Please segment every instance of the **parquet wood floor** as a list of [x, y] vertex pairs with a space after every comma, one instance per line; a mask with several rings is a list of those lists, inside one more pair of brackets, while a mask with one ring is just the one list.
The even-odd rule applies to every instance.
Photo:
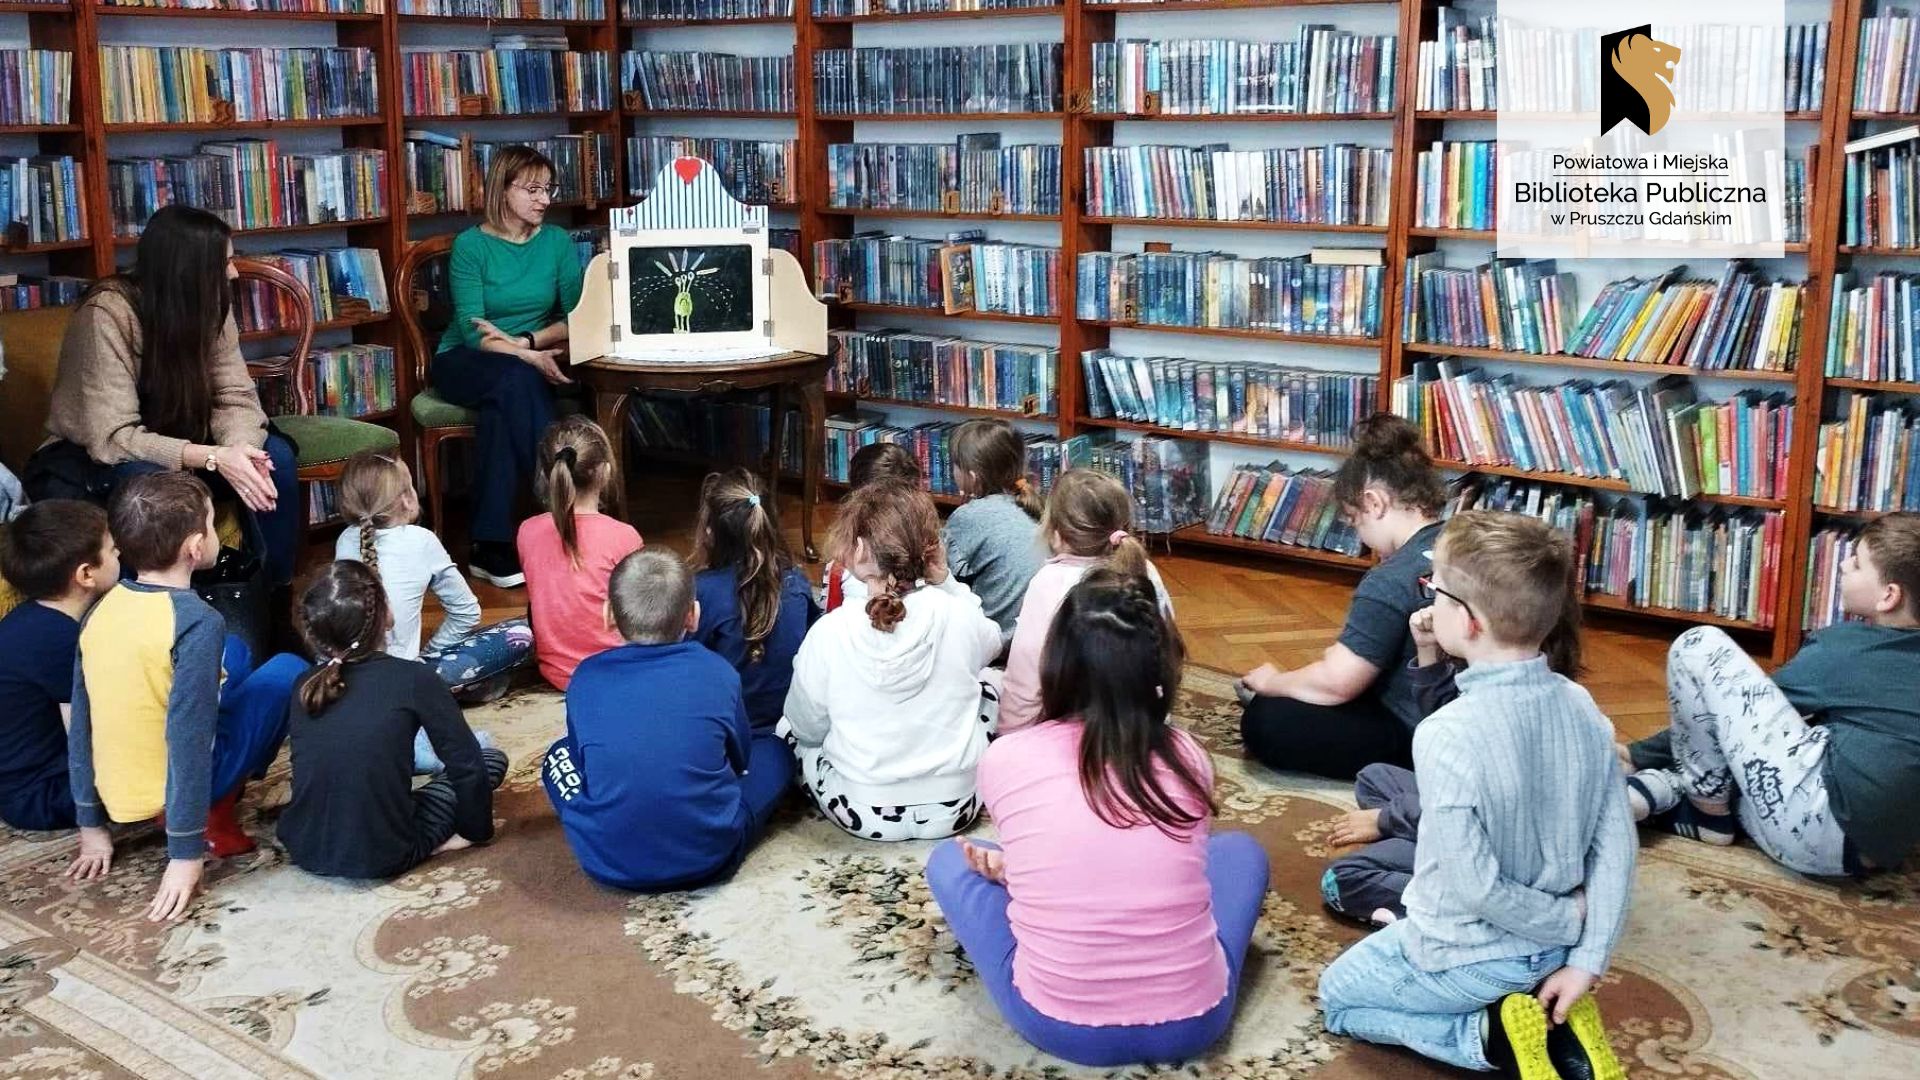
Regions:
[[[1291, 668], [1310, 662], [1337, 637], [1356, 577], [1343, 571], [1296, 563], [1180, 549], [1156, 551], [1154, 558], [1172, 595], [1193, 663], [1238, 674], [1267, 661]], [[1586, 634], [1587, 670], [1582, 680], [1614, 722], [1622, 738], [1637, 738], [1667, 725], [1664, 678], [1665, 648], [1678, 628], [1625, 620], [1593, 619]], [[697, 474], [642, 464], [646, 476], [631, 485], [630, 518], [649, 545], [664, 545], [683, 554], [690, 552], [698, 484]], [[525, 613], [524, 592], [475, 584], [488, 622]], [[456, 502], [449, 507], [448, 548], [459, 558], [464, 558], [464, 506]], [[782, 501], [790, 544], [799, 553], [798, 498], [783, 488]], [[815, 541], [823, 547], [833, 508], [824, 501], [818, 512]], [[425, 621], [429, 634], [439, 618], [430, 599]]]

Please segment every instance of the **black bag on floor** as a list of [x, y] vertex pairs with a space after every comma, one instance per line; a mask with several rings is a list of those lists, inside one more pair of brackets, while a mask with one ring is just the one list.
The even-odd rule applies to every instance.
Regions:
[[225, 618], [227, 634], [239, 636], [249, 649], [255, 664], [262, 663], [268, 657], [272, 633], [272, 585], [265, 557], [266, 548], [263, 535], [253, 515], [242, 511], [242, 548], [222, 547], [216, 566], [195, 573], [192, 582], [195, 592]]

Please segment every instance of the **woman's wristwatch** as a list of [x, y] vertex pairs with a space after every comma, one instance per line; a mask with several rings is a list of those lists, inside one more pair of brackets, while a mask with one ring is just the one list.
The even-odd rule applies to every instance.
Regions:
[[209, 448], [204, 462], [202, 468], [209, 473], [217, 472], [218, 463], [217, 460], [218, 447], [214, 446]]
[[534, 350], [538, 349], [535, 334], [531, 332], [524, 332], [521, 336], [529, 350]]

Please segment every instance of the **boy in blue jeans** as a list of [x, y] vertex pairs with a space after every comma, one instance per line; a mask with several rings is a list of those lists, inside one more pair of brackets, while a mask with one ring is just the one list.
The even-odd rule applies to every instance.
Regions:
[[300, 658], [284, 653], [255, 668], [244, 644], [226, 635], [224, 620], [190, 588], [193, 572], [214, 565], [219, 549], [211, 497], [204, 483], [189, 473], [177, 471], [140, 475], [122, 482], [109, 507], [109, 527], [124, 565], [137, 577], [115, 586], [93, 606], [81, 627], [75, 667], [69, 751], [72, 790], [81, 847], [68, 875], [83, 882], [109, 873], [114, 850], [108, 824], [162, 819], [169, 861], [147, 916], [154, 921], [177, 919], [187, 911], [202, 877], [204, 857], [243, 854], [256, 845], [237, 823], [237, 806], [245, 780], [265, 772], [284, 737], [292, 685], [307, 668]]
[[688, 637], [700, 624], [692, 577], [676, 554], [649, 549], [629, 554], [611, 573], [605, 618], [628, 644], [589, 657], [578, 666], [567, 691], [567, 733], [552, 745], [543, 762], [543, 780], [568, 840], [587, 875], [602, 884], [650, 892], [691, 888], [730, 876], [741, 864], [792, 783], [793, 759], [784, 741], [770, 733], [755, 736], [748, 721], [738, 672], [725, 660]]
[[1609, 724], [1584, 690], [1551, 670], [1540, 648], [1567, 601], [1571, 554], [1567, 541], [1537, 519], [1514, 513], [1468, 511], [1456, 515], [1441, 534], [1427, 587], [1434, 598], [1433, 630], [1443, 650], [1469, 663], [1457, 676], [1460, 697], [1423, 720], [1412, 740], [1421, 804], [1413, 877], [1404, 894], [1406, 916], [1355, 945], [1326, 969], [1319, 986], [1328, 1031], [1406, 1047], [1458, 1067], [1546, 1080], [1565, 1074], [1623, 1078], [1589, 991], [1603, 973], [1626, 918], [1636, 845]]
[[72, 697], [81, 618], [119, 579], [119, 558], [102, 509], [86, 501], [52, 499], [33, 504], [9, 524], [0, 548], [0, 572], [27, 600], [0, 620], [0, 820], [19, 830], [72, 829], [76, 822], [68, 770], [68, 740], [64, 722]]

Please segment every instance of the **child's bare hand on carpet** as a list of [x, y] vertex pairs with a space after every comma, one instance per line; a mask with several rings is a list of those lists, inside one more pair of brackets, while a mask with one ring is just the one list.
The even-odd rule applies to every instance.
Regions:
[[1595, 975], [1568, 965], [1557, 970], [1542, 983], [1536, 994], [1554, 1024], [1558, 1025], [1564, 1023], [1571, 1008], [1591, 990], [1596, 981]]
[[82, 827], [79, 831], [79, 850], [75, 859], [66, 872], [66, 876], [75, 881], [84, 882], [103, 877], [110, 871], [113, 853], [113, 843], [110, 830], [98, 827]]
[[1383, 835], [1379, 821], [1379, 811], [1375, 809], [1363, 809], [1347, 813], [1338, 818], [1329, 837], [1331, 843], [1338, 845], [1367, 844], [1381, 839]]
[[471, 841], [461, 836], [456, 833], [432, 851], [432, 855], [437, 855], [465, 849], [473, 846]]
[[962, 837], [959, 842], [970, 866], [975, 872], [990, 881], [1001, 884], [1005, 883], [1004, 855], [1001, 850], [978, 845]]
[[184, 915], [190, 906], [203, 874], [203, 860], [198, 858], [169, 860], [158, 890], [146, 914], [149, 921], [174, 921]]

